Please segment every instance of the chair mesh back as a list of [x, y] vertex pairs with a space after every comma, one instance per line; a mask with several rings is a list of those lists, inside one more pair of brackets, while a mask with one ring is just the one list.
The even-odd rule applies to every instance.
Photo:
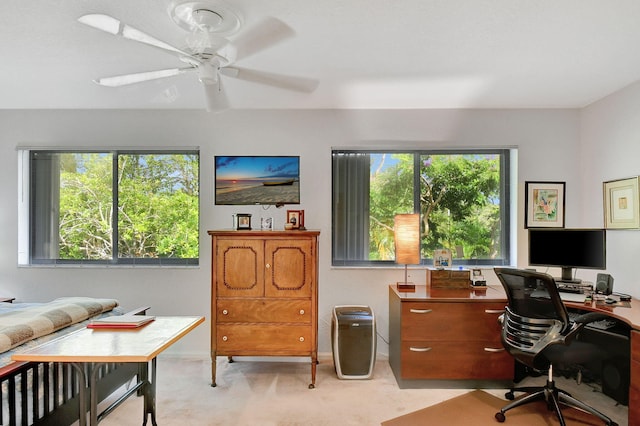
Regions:
[[522, 362], [537, 369], [546, 368], [547, 360], [538, 356], [545, 347], [555, 340], [561, 340], [561, 335], [570, 325], [567, 311], [559, 296], [555, 282], [552, 277], [546, 274], [523, 270], [503, 268], [496, 268], [496, 273], [502, 284], [508, 296], [509, 304], [505, 311], [502, 334], [503, 345]]

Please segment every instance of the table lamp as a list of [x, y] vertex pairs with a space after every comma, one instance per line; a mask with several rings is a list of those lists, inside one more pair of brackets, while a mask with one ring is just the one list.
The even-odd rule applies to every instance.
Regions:
[[419, 214], [397, 214], [394, 219], [395, 258], [396, 263], [405, 265], [405, 277], [404, 282], [397, 282], [397, 289], [400, 291], [408, 291], [415, 290], [415, 285], [407, 280], [408, 277], [407, 264], [420, 264], [420, 218]]

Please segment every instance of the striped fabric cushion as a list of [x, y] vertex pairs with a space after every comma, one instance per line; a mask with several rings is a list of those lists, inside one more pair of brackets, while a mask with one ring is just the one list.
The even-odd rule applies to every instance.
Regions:
[[[100, 299], [84, 297], [63, 297], [47, 303], [21, 304], [15, 304], [15, 309], [4, 309], [0, 316], [0, 353], [4, 352], [35, 338], [40, 337], [104, 312], [112, 310], [118, 305], [118, 301], [113, 299]], [[8, 308], [12, 304], [3, 304]]]

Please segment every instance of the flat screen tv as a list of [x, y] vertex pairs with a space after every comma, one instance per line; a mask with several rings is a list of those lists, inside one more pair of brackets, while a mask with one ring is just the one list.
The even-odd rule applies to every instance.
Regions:
[[562, 271], [559, 281], [564, 282], [580, 282], [573, 275], [573, 268], [606, 270], [606, 231], [602, 229], [588, 229], [546, 228], [544, 229], [529, 229], [529, 264], [533, 266], [541, 266], [560, 267]]
[[300, 156], [215, 156], [215, 205], [272, 205], [299, 204], [300, 200]]

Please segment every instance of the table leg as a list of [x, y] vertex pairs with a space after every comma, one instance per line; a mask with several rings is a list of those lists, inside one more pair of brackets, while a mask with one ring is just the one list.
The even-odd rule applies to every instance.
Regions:
[[89, 390], [90, 394], [90, 426], [98, 426], [98, 399], [97, 378], [99, 374], [100, 366], [104, 364], [95, 364], [95, 363], [91, 365], [90, 378]]
[[75, 369], [78, 375], [79, 387], [78, 399], [79, 403], [79, 426], [86, 426], [86, 406], [87, 388], [87, 384], [86, 375], [84, 369], [85, 366], [84, 363], [70, 363]]
[[147, 380], [147, 383], [144, 387], [144, 413], [143, 426], [147, 424], [147, 420], [149, 415], [151, 416], [151, 421], [153, 426], [157, 426], [155, 414], [156, 402], [156, 358], [154, 357], [151, 362], [151, 381]]

